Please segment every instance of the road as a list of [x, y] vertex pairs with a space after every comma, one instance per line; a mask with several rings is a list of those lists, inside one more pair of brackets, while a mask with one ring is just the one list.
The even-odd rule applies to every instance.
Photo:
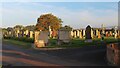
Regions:
[[52, 50], [42, 50], [28, 49], [24, 49], [14, 45], [13, 44], [3, 43], [2, 46], [2, 50], [0, 50], [0, 51], [2, 54], [0, 61], [2, 61], [3, 65], [16, 66], [107, 66], [107, 62], [105, 60], [105, 55], [106, 51], [105, 47], [90, 47], [92, 46], [87, 47], [72, 49], [68, 49]]

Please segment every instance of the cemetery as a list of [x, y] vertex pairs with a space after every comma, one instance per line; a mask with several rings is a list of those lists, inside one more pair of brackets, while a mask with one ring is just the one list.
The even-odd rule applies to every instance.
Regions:
[[[96, 28], [98, 29], [94, 28], [96, 29], [93, 28], [89, 30], [91, 31], [88, 33], [87, 32], [85, 29], [70, 29], [70, 32], [69, 29], [67, 29], [61, 28], [58, 32], [58, 36], [55, 38], [54, 39], [56, 39], [56, 44], [59, 39], [59, 41], [62, 40], [63, 40], [66, 42], [70, 41], [70, 39], [73, 40], [85, 40], [86, 43], [86, 41], [90, 42], [91, 40], [89, 39], [95, 40], [99, 40], [100, 42], [101, 39], [102, 29]], [[32, 31], [26, 30], [28, 31], [18, 30], [12, 30], [12, 28], [10, 32], [10, 30], [6, 30], [4, 28], [2, 33], [4, 34], [2, 34], [4, 38], [15, 38], [22, 41], [23, 39], [27, 39], [32, 40], [29, 42], [33, 42], [32, 43], [38, 40], [39, 37], [38, 36], [42, 34], [42, 31], [41, 34], [40, 33], [39, 35], [40, 31]], [[115, 33], [111, 33], [112, 31], [111, 32], [109, 28], [109, 32], [107, 28], [105, 31], [105, 32], [106, 33], [104, 37], [104, 38], [108, 39], [106, 38], [110, 39], [108, 38], [114, 39], [118, 40], [116, 39], [119, 38], [119, 32], [117, 29], [115, 35], [112, 35]], [[43, 31], [44, 34], [43, 35], [45, 35], [45, 34], [46, 33], [46, 35], [47, 36], [41, 36], [42, 37], [47, 37], [48, 36], [48, 39], [53, 39], [51, 38], [49, 37], [53, 35], [51, 34], [52, 35], [48, 35], [49, 33], [49, 32], [47, 33], [46, 32], [44, 33]], [[45, 40], [47, 45], [48, 41], [48, 40]], [[64, 40], [66, 39], [67, 39], [69, 40]], [[52, 33], [52, 30], [51, 32]], [[58, 40], [57, 39], [58, 37]]]
[[46, 67], [52, 66], [58, 68], [63, 66], [63, 67], [67, 68], [67, 66], [71, 68], [75, 66], [77, 66], [81, 68], [82, 66], [86, 68], [90, 66], [99, 66], [103, 68], [109, 66], [107, 67], [112, 67], [119, 68], [120, 64], [120, 27], [119, 12], [120, 2], [114, 1], [109, 1], [109, 0], [104, 2], [100, 1], [89, 1], [89, 0], [84, 2], [82, 1], [50, 1], [34, 1], [32, 0], [28, 1], [22, 0], [24, 1], [15, 0], [15, 2], [13, 1], [2, 1], [1, 4], [2, 7], [1, 12], [2, 10], [1, 23], [2, 23], [0, 28], [1, 32], [0, 31], [1, 48], [0, 52], [1, 52], [0, 58], [1, 63], [0, 67], [8, 66], [9, 67], [19, 66], [32, 67], [37, 66], [41, 68], [41, 66]]
[[[36, 26], [32, 25], [24, 27], [20, 25], [16, 25], [16, 26], [12, 28], [10, 27], [2, 29], [3, 41], [4, 39], [6, 40], [17, 45], [22, 46], [26, 48], [32, 48], [32, 46], [39, 49], [40, 48], [78, 48], [86, 46], [93, 46], [97, 47], [106, 46], [107, 51], [107, 55], [106, 55], [109, 62], [119, 65], [120, 61], [119, 63], [120, 57], [119, 59], [120, 53], [120, 49], [118, 45], [119, 45], [120, 39], [119, 41], [120, 35], [120, 30], [117, 28], [102, 28], [104, 27], [98, 28], [93, 28], [89, 25], [88, 25], [83, 29], [74, 29], [71, 27], [67, 25], [63, 26], [61, 24], [62, 21], [58, 19], [55, 21], [59, 21], [55, 23], [50, 22], [52, 23], [49, 22], [49, 19], [51, 22], [51, 19], [56, 18], [54, 15], [48, 14], [45, 16], [41, 16], [37, 19], [37, 23]], [[47, 18], [48, 20], [44, 21], [44, 17], [46, 17], [47, 16], [51, 18]], [[54, 20], [52, 21], [54, 22]]]

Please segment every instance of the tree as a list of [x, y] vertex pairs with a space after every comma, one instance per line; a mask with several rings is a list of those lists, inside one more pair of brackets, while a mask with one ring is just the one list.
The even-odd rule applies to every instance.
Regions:
[[68, 25], [64, 25], [66, 26], [60, 28], [60, 30], [70, 30], [70, 32], [73, 28]]
[[24, 30], [32, 30], [32, 32], [35, 28], [35, 25], [29, 25], [25, 27]]
[[7, 30], [8, 31], [13, 31], [13, 28], [12, 27], [8, 27]]
[[111, 30], [113, 34], [115, 31], [115, 29], [113, 28]]
[[51, 14], [45, 14], [43, 15], [42, 15], [37, 19], [36, 30], [48, 31], [49, 30], [49, 26], [50, 26], [52, 30], [57, 30], [61, 27], [62, 23], [61, 25], [62, 21], [60, 18], [59, 18]]
[[21, 25], [17, 25], [13, 28], [16, 29], [17, 29], [21, 30], [25, 27]]

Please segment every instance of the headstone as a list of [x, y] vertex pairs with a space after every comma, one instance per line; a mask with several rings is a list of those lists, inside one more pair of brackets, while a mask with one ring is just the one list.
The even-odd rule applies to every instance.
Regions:
[[99, 30], [98, 33], [98, 38], [101, 38], [101, 34]]
[[107, 38], [109, 35], [107, 30], [106, 35]]
[[120, 30], [118, 30], [118, 34], [117, 35], [119, 39], [120, 37]]
[[61, 45], [63, 43], [69, 43], [72, 37], [71, 35], [71, 31], [72, 29], [67, 27], [63, 27], [59, 29], [58, 34], [58, 45]]
[[23, 29], [21, 35], [22, 33], [22, 37], [24, 37], [24, 32]]
[[30, 31], [30, 38], [33, 38], [33, 31]]
[[105, 34], [105, 25], [103, 23], [101, 26], [102, 30], [102, 34]]
[[21, 38], [22, 36], [22, 34], [20, 33], [18, 33], [18, 38]]
[[20, 32], [18, 29], [16, 32], [16, 36], [17, 38]]
[[76, 31], [74, 29], [74, 38], [76, 38]]
[[85, 28], [83, 31], [83, 38], [85, 38], [86, 33], [85, 32]]
[[77, 30], [77, 37], [79, 37], [80, 33], [79, 35], [79, 30]]
[[35, 31], [35, 43], [36, 47], [45, 47], [48, 43], [48, 36], [49, 32], [47, 31]]
[[91, 29], [91, 38], [94, 38], [93, 29]]
[[39, 41], [38, 40], [39, 34], [40, 36], [40, 31], [35, 31], [35, 42]]
[[117, 27], [115, 27], [114, 36], [116, 40], [117, 37], [117, 33], [118, 35], [117, 31]]
[[98, 36], [98, 29], [96, 29], [96, 36]]
[[86, 27], [85, 34], [86, 35], [85, 38], [86, 39], [85, 42], [92, 42], [91, 31], [91, 27], [89, 25]]
[[74, 36], [73, 31], [72, 29], [71, 34], [72, 38]]
[[113, 33], [111, 32], [113, 31], [110, 31], [110, 35], [111, 37]]
[[79, 38], [82, 39], [82, 31], [80, 30], [79, 34]]
[[40, 31], [40, 33], [39, 40], [43, 40], [45, 44], [45, 46], [48, 42], [48, 31]]
[[40, 31], [35, 31], [35, 34], [34, 43], [36, 47], [40, 47], [38, 41], [39, 43], [39, 39]]
[[26, 30], [25, 33], [26, 37], [29, 37], [29, 30]]

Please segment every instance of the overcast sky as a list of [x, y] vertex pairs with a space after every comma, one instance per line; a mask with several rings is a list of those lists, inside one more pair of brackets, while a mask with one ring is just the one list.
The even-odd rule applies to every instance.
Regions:
[[[31, 2], [19, 2], [16, 0], [13, 1], [15, 2], [5, 2], [6, 0], [3, 2], [2, 3], [2, 9], [0, 11], [2, 11], [2, 27], [12, 27], [16, 25], [35, 25], [37, 22], [37, 18], [42, 14], [49, 13], [53, 13], [51, 14], [55, 15], [63, 20], [63, 25], [69, 25], [73, 27], [74, 28], [84, 28], [88, 25], [91, 25], [93, 27], [101, 27], [101, 24], [104, 24], [106, 26], [114, 26], [118, 25], [118, 5], [117, 0], [116, 1], [116, 2], [84, 2], [37, 2], [37, 1], [35, 2], [31, 0]], [[108, 0], [110, 1], [112, 0]], [[1, 7], [1, 3], [0, 5]]]

